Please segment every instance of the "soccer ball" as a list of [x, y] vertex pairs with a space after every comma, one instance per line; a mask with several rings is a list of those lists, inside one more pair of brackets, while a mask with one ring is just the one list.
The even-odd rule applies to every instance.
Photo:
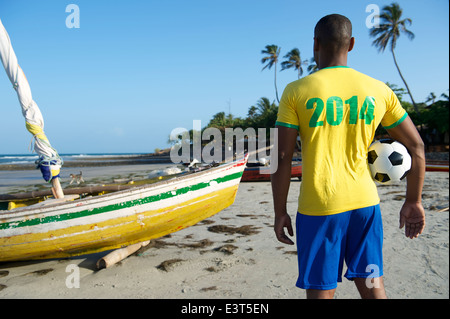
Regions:
[[411, 158], [405, 146], [402, 144], [392, 139], [382, 139], [372, 143], [369, 148], [368, 155], [368, 162], [373, 179], [377, 182], [386, 185], [393, 184], [404, 179], [408, 173], [411, 167]]

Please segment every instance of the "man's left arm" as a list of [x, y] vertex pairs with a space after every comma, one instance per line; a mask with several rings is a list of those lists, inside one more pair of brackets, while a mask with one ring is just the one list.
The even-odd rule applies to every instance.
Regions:
[[415, 126], [408, 115], [405, 120], [395, 127], [387, 130], [391, 137], [404, 145], [408, 150], [412, 159], [411, 169], [407, 176], [407, 189], [405, 202], [400, 212], [400, 229], [405, 226], [405, 236], [411, 238], [417, 238], [422, 232], [425, 226], [425, 213], [422, 204], [422, 191], [425, 175], [425, 159], [424, 144]]

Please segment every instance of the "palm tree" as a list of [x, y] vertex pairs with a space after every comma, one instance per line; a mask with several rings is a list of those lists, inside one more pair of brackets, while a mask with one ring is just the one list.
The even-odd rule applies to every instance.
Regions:
[[269, 99], [264, 96], [257, 101], [256, 106], [251, 107], [252, 111], [254, 111], [256, 116], [255, 119], [257, 123], [258, 127], [265, 127], [267, 128], [274, 127], [276, 121], [278, 109], [277, 105], [273, 102], [271, 103]]
[[262, 64], [267, 63], [263, 68], [262, 70], [266, 69], [267, 67], [270, 69], [274, 66], [275, 66], [274, 79], [275, 88], [277, 101], [279, 102], [276, 80], [277, 66], [278, 59], [280, 52], [281, 47], [280, 49], [277, 45], [266, 45], [265, 50], [260, 51], [262, 54], [266, 54], [269, 55], [263, 58], [262, 58], [261, 62]]
[[256, 118], [257, 114], [257, 108], [255, 106], [251, 106], [248, 111], [247, 118], [252, 119]]
[[390, 49], [393, 56], [394, 62], [399, 74], [405, 85], [414, 107], [417, 114], [419, 114], [418, 108], [414, 100], [410, 90], [398, 66], [394, 52], [397, 41], [401, 33], [405, 34], [410, 40], [414, 39], [414, 33], [408, 30], [405, 26], [413, 24], [411, 18], [401, 19], [402, 14], [402, 10], [398, 4], [399, 3], [393, 3], [389, 6], [384, 6], [380, 15], [380, 25], [370, 30], [370, 36], [374, 37], [375, 39], [372, 44], [378, 48], [379, 52], [384, 52], [388, 44], [390, 44]]
[[384, 83], [393, 91], [401, 103], [403, 103], [402, 96], [406, 93], [404, 88], [399, 88], [396, 84], [392, 84], [388, 82]]
[[283, 57], [288, 59], [288, 60], [281, 62], [281, 71], [286, 69], [293, 68], [298, 71], [298, 78], [300, 78], [303, 73], [302, 65], [306, 65], [308, 63], [307, 60], [303, 61], [301, 61], [301, 59], [300, 52], [298, 48], [294, 48]]
[[207, 127], [214, 127], [224, 131], [227, 126], [227, 121], [225, 112], [220, 112], [215, 114], [208, 124]]
[[435, 103], [436, 98], [437, 98], [434, 92], [431, 92], [428, 96], [425, 102], [428, 103], [428, 102], [432, 102], [431, 105]]
[[307, 69], [309, 73], [310, 74], [311, 74], [319, 70], [319, 69], [315, 61], [314, 57], [310, 59], [310, 64], [307, 68]]
[[276, 109], [276, 105], [273, 103], [271, 103], [269, 99], [265, 97], [259, 98], [261, 99], [257, 101], [256, 106], [257, 107], [252, 106], [252, 108], [255, 108], [256, 112], [259, 116], [264, 116], [269, 113], [274, 111]]

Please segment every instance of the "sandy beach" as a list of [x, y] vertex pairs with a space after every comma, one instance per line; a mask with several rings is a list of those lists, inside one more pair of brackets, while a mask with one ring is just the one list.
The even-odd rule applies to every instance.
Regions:
[[[90, 299], [103, 298], [226, 299], [302, 299], [306, 297], [305, 291], [295, 287], [297, 272], [296, 248], [278, 243], [273, 232], [273, 208], [270, 182], [241, 183], [234, 204], [216, 215], [193, 226], [151, 242], [149, 246], [110, 268], [96, 270], [95, 263], [108, 252], [68, 259], [0, 263], [0, 298], [83, 298]], [[427, 172], [423, 196], [423, 201], [427, 216], [425, 232], [417, 239], [408, 239], [398, 227], [398, 214], [404, 198], [405, 184], [378, 187], [384, 225], [384, 279], [388, 297], [398, 299], [449, 299], [449, 212], [444, 210], [449, 204], [449, 174], [445, 172]], [[144, 176], [154, 169], [161, 169], [171, 165], [165, 164], [146, 165], [121, 165], [101, 167], [82, 167], [83, 175], [87, 183], [110, 181], [115, 178], [122, 178]], [[26, 171], [0, 171], [0, 193], [5, 193], [13, 188], [26, 188], [31, 179], [36, 184], [41, 183], [37, 171]], [[358, 299], [359, 295], [353, 283], [344, 279], [338, 286], [335, 297], [339, 299]], [[300, 182], [292, 179], [288, 202], [288, 206], [292, 219], [295, 219]], [[62, 186], [66, 187], [70, 181], [68, 174], [79, 172], [79, 168], [63, 168]], [[74, 269], [79, 272], [79, 289], [73, 283]]]

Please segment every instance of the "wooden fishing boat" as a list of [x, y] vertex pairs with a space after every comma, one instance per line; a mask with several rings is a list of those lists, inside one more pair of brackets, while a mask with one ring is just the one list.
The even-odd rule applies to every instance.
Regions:
[[[244, 182], [266, 181], [270, 181], [270, 166], [262, 166], [256, 165], [254, 166], [248, 165], [244, 171], [241, 181]], [[293, 162], [291, 169], [291, 177], [301, 179], [302, 175], [302, 166], [301, 162]]]
[[[141, 186], [133, 185], [111, 185], [93, 189], [82, 189], [83, 196], [87, 193], [88, 197], [79, 198], [78, 194], [73, 196], [72, 189], [62, 190], [59, 178], [60, 169], [63, 162], [57, 151], [51, 144], [44, 131], [44, 120], [39, 108], [33, 99], [30, 86], [14, 52], [8, 33], [0, 20], [0, 59], [13, 88], [17, 93], [27, 129], [33, 136], [34, 150], [39, 157], [37, 164], [45, 181], [53, 183], [50, 194], [33, 193], [30, 199], [19, 194], [0, 196], [8, 205], [0, 205], [0, 210], [6, 206], [9, 210], [0, 212], [0, 262], [5, 261], [65, 257], [85, 254], [135, 245], [179, 230], [192, 225], [220, 211], [233, 203], [244, 168], [248, 159], [248, 154], [241, 160], [167, 180]], [[42, 201], [41, 196], [53, 194], [55, 199]]]
[[449, 172], [449, 162], [447, 161], [428, 160], [427, 160], [426, 163], [426, 171], [432, 171]]
[[86, 254], [114, 249], [157, 238], [190, 226], [217, 213], [233, 203], [248, 157], [246, 156], [240, 160], [176, 178], [158, 182], [154, 184], [139, 186], [103, 195], [65, 201], [70, 195], [65, 198], [0, 212], [0, 261], [58, 258]]
[[[241, 181], [243, 182], [262, 181], [270, 181], [270, 166], [257, 166], [259, 165], [252, 166], [248, 165], [244, 171]], [[426, 171], [441, 172], [449, 172], [449, 161], [426, 160]], [[302, 175], [302, 167], [301, 163], [297, 162], [293, 162], [291, 170], [291, 177], [301, 179]]]

